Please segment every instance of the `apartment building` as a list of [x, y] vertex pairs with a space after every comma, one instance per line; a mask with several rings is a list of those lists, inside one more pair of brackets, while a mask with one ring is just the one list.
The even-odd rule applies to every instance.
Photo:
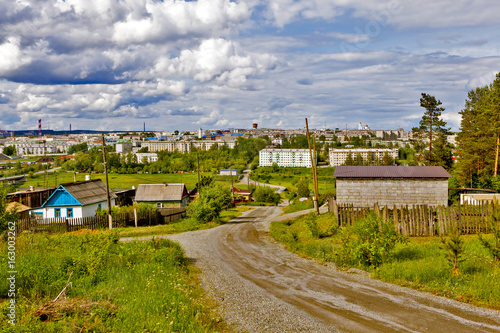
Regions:
[[364, 161], [381, 161], [385, 153], [388, 153], [392, 158], [396, 159], [398, 156], [398, 149], [396, 148], [392, 149], [388, 148], [360, 148], [344, 149], [340, 149], [330, 148], [329, 153], [329, 160], [331, 166], [339, 166], [344, 164], [350, 152], [352, 154], [352, 158], [356, 159], [357, 155], [361, 155]]
[[267, 148], [259, 151], [259, 166], [271, 166], [275, 163], [281, 167], [311, 167], [311, 161], [310, 154], [308, 149], [275, 149]]

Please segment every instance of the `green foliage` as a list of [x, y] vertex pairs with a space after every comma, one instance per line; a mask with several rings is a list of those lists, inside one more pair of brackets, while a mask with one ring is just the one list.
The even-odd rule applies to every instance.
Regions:
[[15, 146], [5, 146], [3, 150], [3, 154], [7, 155], [8, 156], [14, 156], [16, 154], [16, 150]]
[[0, 233], [2, 233], [7, 230], [9, 226], [8, 223], [11, 222], [16, 222], [17, 220], [18, 214], [14, 212], [10, 211], [7, 211], [7, 202], [5, 198], [7, 193], [5, 189], [4, 188], [0, 188]]
[[309, 185], [307, 181], [302, 179], [301, 179], [299, 183], [297, 185], [297, 193], [299, 197], [309, 197], [310, 193]]
[[196, 183], [196, 188], [200, 189], [202, 188], [209, 187], [214, 185], [214, 181], [213, 177], [209, 176], [201, 175], [200, 182], [200, 184]]
[[462, 256], [464, 252], [464, 242], [459, 226], [454, 226], [450, 228], [448, 236], [448, 240], [441, 236], [441, 248], [445, 253], [446, 258], [448, 262], [452, 269], [453, 274], [458, 275], [459, 271], [458, 265], [462, 260]]
[[[188, 269], [188, 260], [179, 244], [165, 239], [153, 239], [147, 242], [117, 242], [116, 233], [105, 232], [96, 234], [30, 235], [18, 237], [16, 247], [16, 285], [17, 289], [16, 302], [16, 326], [10, 328], [9, 332], [48, 332], [83, 331], [82, 326], [86, 331], [99, 332], [120, 332], [157, 331], [160, 326], [170, 332], [196, 332], [219, 331], [216, 321], [200, 303], [201, 290], [196, 285], [192, 275]], [[33, 315], [42, 303], [46, 305], [56, 297], [67, 282], [71, 274], [71, 284], [66, 291], [66, 298], [61, 303], [53, 302], [49, 310], [55, 306], [60, 315], [58, 320], [49, 320], [42, 322], [39, 317]], [[7, 270], [0, 270], [0, 295], [5, 298], [9, 287], [7, 281]], [[7, 248], [6, 243], [0, 243], [1, 256], [0, 261], [4, 267]], [[0, 313], [1, 326], [7, 322], [5, 305]], [[73, 306], [57, 308], [59, 304], [69, 304]], [[86, 304], [93, 304], [87, 309]]]
[[88, 150], [88, 146], [86, 142], [84, 142], [80, 144], [71, 145], [68, 149], [67, 153], [69, 154], [73, 154], [77, 152], [87, 152]]
[[457, 176], [461, 186], [470, 187], [478, 187], [493, 188], [491, 179], [494, 175], [495, 154], [497, 139], [500, 132], [500, 73], [498, 73], [493, 83], [483, 87], [479, 87], [470, 91], [464, 107], [460, 113], [462, 117], [460, 131], [457, 135], [457, 145], [455, 153], [458, 161], [457, 166]]
[[[480, 234], [479, 239], [481, 243], [488, 251], [493, 257], [495, 263], [498, 263], [500, 256], [500, 212], [497, 208], [494, 212], [489, 218], [487, 225], [488, 228], [492, 234], [493, 237], [493, 241], [490, 241], [487, 237]], [[494, 205], [498, 207], [499, 203], [495, 200]]]
[[352, 228], [354, 237], [350, 245], [353, 247], [353, 254], [360, 264], [364, 266], [373, 266], [377, 267], [388, 260], [392, 251], [397, 243], [406, 240], [397, 235], [392, 224], [388, 221], [384, 221], [373, 212], [365, 218], [354, 224]]
[[[414, 146], [421, 157], [419, 162], [428, 165], [441, 165], [447, 169], [451, 168], [453, 162], [451, 156], [451, 148], [447, 142], [447, 136], [450, 132], [450, 129], [445, 127], [447, 123], [441, 119], [441, 114], [445, 109], [439, 105], [443, 103], [434, 97], [425, 93], [421, 93], [420, 106], [426, 110], [420, 121], [419, 126], [412, 129], [414, 139], [413, 140]], [[427, 140], [429, 142], [428, 146], [428, 150], [425, 149]]]
[[391, 166], [395, 164], [394, 158], [391, 157], [388, 153], [389, 152], [385, 152], [382, 158], [381, 165], [386, 166]]
[[256, 202], [271, 203], [275, 205], [277, 205], [281, 202], [281, 198], [279, 194], [275, 192], [273, 188], [269, 187], [257, 187], [255, 191], [254, 191], [252, 195]]
[[230, 205], [232, 201], [231, 192], [229, 188], [216, 184], [216, 185], [203, 188], [201, 194], [197, 197], [195, 201], [190, 204], [188, 208], [188, 215], [192, 217], [200, 223], [206, 223], [216, 219], [220, 216], [222, 209]]

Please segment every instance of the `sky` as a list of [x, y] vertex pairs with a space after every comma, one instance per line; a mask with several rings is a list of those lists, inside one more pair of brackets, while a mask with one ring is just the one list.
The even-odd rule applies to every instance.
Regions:
[[38, 119], [42, 119], [42, 128], [56, 130], [114, 130], [139, 131], [162, 131], [231, 128], [251, 128], [254, 122], [261, 128], [304, 129], [306, 117], [311, 128], [357, 128], [360, 122], [372, 129], [409, 129], [417, 125], [425, 110], [419, 106], [422, 92], [439, 98], [445, 110], [441, 116], [453, 131], [460, 130], [460, 113], [470, 90], [490, 84], [500, 70], [500, 2], [488, 0], [252, 0], [240, 1], [218, 0], [181, 1], [165, 0], [0, 0], [0, 130], [38, 129]]

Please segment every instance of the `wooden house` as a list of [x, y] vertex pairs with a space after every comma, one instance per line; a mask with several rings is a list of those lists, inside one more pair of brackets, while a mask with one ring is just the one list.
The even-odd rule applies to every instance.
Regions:
[[[107, 202], [106, 185], [99, 179], [80, 182], [61, 184], [47, 200], [43, 203], [42, 207], [31, 211], [31, 215], [37, 218], [43, 219], [48, 218], [58, 218], [62, 217], [71, 218], [80, 218], [84, 217], [95, 216], [97, 210], [108, 208]], [[116, 194], [111, 189], [109, 191], [111, 206], [115, 205]]]

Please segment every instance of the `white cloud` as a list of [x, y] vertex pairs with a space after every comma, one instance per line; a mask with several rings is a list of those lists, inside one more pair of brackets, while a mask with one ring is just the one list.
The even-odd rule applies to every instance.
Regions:
[[0, 45], [0, 76], [4, 75], [9, 72], [16, 69], [29, 60], [30, 59], [23, 58], [22, 53], [20, 49], [20, 39], [16, 37], [9, 37], [4, 43]]
[[220, 38], [216, 39], [203, 40], [198, 49], [190, 50], [183, 50], [179, 56], [175, 58], [169, 58], [165, 57], [160, 60], [155, 67], [155, 73], [161, 76], [167, 77], [171, 76], [178, 77], [191, 77], [196, 81], [202, 83], [216, 79], [219, 84], [227, 83], [230, 87], [240, 87], [244, 85], [248, 76], [261, 74], [267, 70], [273, 69], [277, 62], [277, 58], [268, 54], [246, 54], [237, 43]]

